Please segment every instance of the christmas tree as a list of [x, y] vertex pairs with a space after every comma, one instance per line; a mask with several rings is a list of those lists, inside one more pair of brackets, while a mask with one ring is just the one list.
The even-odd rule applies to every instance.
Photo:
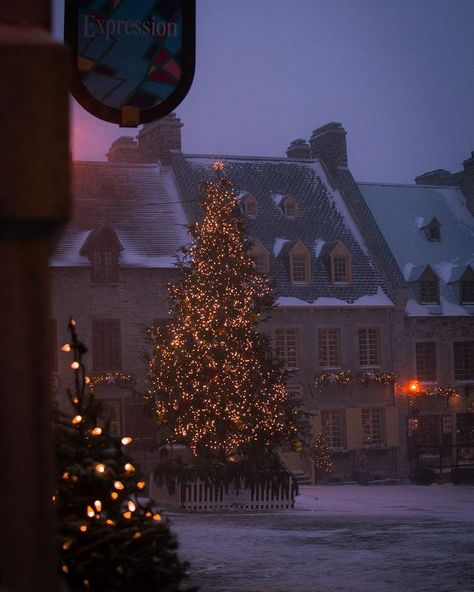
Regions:
[[250, 243], [245, 238], [242, 214], [231, 182], [222, 175], [222, 163], [215, 163], [216, 179], [203, 185], [202, 220], [187, 227], [192, 239], [190, 246], [183, 247], [180, 262], [181, 280], [169, 287], [171, 320], [165, 328], [156, 325], [151, 331], [153, 351], [148, 370], [149, 386], [148, 398], [153, 401], [164, 444], [183, 444], [191, 450], [196, 462], [203, 460], [207, 467], [215, 461], [221, 468], [237, 462], [248, 472], [259, 463], [275, 468], [280, 466], [275, 452], [276, 446], [297, 438], [297, 416], [285, 388], [285, 373], [274, 359], [269, 338], [257, 328], [275, 302], [268, 278], [257, 271], [249, 254]]
[[310, 455], [314, 463], [316, 474], [318, 476], [329, 475], [333, 470], [333, 465], [329, 447], [326, 440], [322, 434], [318, 434], [314, 440], [310, 451]]
[[182, 590], [181, 584], [186, 576], [187, 567], [177, 556], [177, 543], [164, 516], [157, 512], [152, 501], [142, 500], [145, 483], [133, 461], [122, 449], [132, 441], [128, 436], [120, 439], [111, 436], [107, 425], [102, 425], [100, 404], [88, 388], [89, 381], [81, 358], [87, 350], [77, 339], [74, 319], [69, 324], [71, 340], [61, 348], [66, 352], [72, 352], [73, 358], [71, 365], [74, 375], [74, 390], [67, 390], [73, 413], [69, 415], [59, 412], [55, 426], [57, 453], [57, 490], [53, 498], [57, 510], [59, 533], [59, 549], [61, 570], [72, 591], [129, 592], [163, 591], [174, 592]]

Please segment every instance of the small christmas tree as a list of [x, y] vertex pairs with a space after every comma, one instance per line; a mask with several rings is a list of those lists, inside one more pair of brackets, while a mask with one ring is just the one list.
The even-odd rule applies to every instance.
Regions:
[[245, 238], [241, 211], [231, 182], [222, 176], [222, 163], [216, 163], [217, 180], [203, 184], [202, 221], [187, 226], [193, 243], [184, 249], [180, 263], [181, 281], [169, 287], [172, 319], [166, 328], [158, 326], [152, 329], [153, 354], [149, 362], [149, 399], [153, 402], [164, 444], [183, 444], [190, 448], [196, 462], [209, 466], [213, 463], [221, 468], [238, 461], [248, 474], [257, 464], [271, 466], [273, 471], [279, 465], [275, 451], [278, 445], [297, 438], [297, 417], [285, 387], [285, 374], [274, 358], [269, 338], [257, 328], [275, 301], [267, 276], [257, 272], [249, 253], [250, 244]]
[[71, 415], [59, 413], [55, 424], [57, 455], [57, 490], [53, 498], [56, 506], [59, 525], [59, 550], [62, 573], [73, 591], [122, 592], [135, 592], [158, 591], [175, 592], [182, 590], [181, 584], [186, 575], [187, 564], [181, 563], [176, 553], [177, 542], [171, 534], [166, 519], [155, 509], [152, 501], [146, 502], [138, 497], [144, 490], [145, 484], [132, 460], [122, 450], [132, 440], [128, 436], [121, 439], [111, 437], [107, 425], [101, 425], [101, 411], [99, 403], [87, 387], [89, 381], [81, 358], [87, 350], [77, 339], [74, 319], [69, 325], [71, 340], [61, 350], [73, 353], [74, 389], [67, 392], [73, 409]]
[[314, 440], [310, 450], [310, 456], [314, 462], [315, 469], [317, 476], [329, 475], [333, 470], [333, 464], [328, 444], [326, 440], [322, 434], [318, 434]]

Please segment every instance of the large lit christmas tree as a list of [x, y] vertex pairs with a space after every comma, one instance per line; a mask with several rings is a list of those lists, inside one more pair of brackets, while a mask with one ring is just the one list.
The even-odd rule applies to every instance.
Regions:
[[222, 175], [222, 163], [215, 163], [216, 179], [203, 185], [202, 220], [187, 227], [192, 239], [191, 246], [184, 247], [180, 265], [182, 280], [169, 287], [172, 320], [165, 328], [158, 326], [152, 329], [153, 354], [149, 362], [149, 398], [153, 401], [164, 444], [183, 444], [190, 448], [196, 460], [217, 461], [221, 466], [241, 462], [248, 468], [271, 458], [274, 467], [278, 466], [275, 450], [279, 444], [297, 439], [297, 416], [285, 388], [285, 374], [274, 358], [269, 338], [257, 328], [275, 301], [267, 276], [256, 271], [249, 253], [250, 243], [245, 239], [243, 219], [232, 183]]
[[180, 561], [176, 553], [177, 543], [164, 516], [157, 512], [152, 501], [142, 498], [145, 485], [138, 468], [122, 449], [132, 441], [128, 436], [121, 439], [111, 436], [108, 426], [101, 421], [101, 406], [88, 388], [89, 381], [81, 358], [87, 350], [76, 338], [75, 323], [72, 319], [69, 326], [71, 341], [63, 346], [63, 351], [72, 353], [71, 367], [74, 373], [74, 388], [68, 392], [72, 413], [59, 413], [55, 424], [57, 456], [57, 490], [53, 498], [57, 510], [59, 534], [59, 549], [61, 570], [72, 591], [122, 592], [177, 592], [184, 589], [180, 586], [186, 577], [186, 565]]

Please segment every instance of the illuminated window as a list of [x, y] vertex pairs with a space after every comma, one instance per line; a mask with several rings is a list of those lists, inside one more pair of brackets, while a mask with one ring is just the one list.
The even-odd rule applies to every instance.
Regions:
[[320, 368], [340, 368], [340, 330], [335, 328], [324, 329], [319, 329], [318, 333], [319, 355], [319, 364]]
[[363, 441], [364, 446], [379, 445], [385, 445], [385, 413], [383, 408], [367, 408], [362, 410], [362, 419]]
[[460, 300], [461, 304], [470, 304], [470, 305], [474, 304], [474, 281], [470, 280], [471, 281], [461, 281], [460, 288], [461, 292], [460, 296]]
[[258, 204], [256, 199], [253, 195], [249, 194], [243, 199], [243, 206], [245, 215], [249, 218], [256, 218], [258, 211]]
[[282, 363], [284, 367], [289, 369], [298, 367], [298, 329], [277, 329], [275, 333], [275, 352], [277, 360]]
[[379, 345], [378, 328], [363, 328], [358, 331], [359, 343], [359, 360], [360, 366], [369, 366], [367, 367], [379, 366]]
[[474, 380], [474, 341], [462, 341], [453, 343], [454, 351], [454, 370], [455, 380]]
[[327, 442], [330, 448], [346, 449], [345, 426], [345, 417], [343, 408], [337, 410], [327, 410], [321, 411], [321, 422], [322, 434]]
[[420, 285], [420, 299], [421, 304], [439, 304], [439, 290], [438, 281], [434, 280], [421, 280]]
[[283, 207], [283, 211], [286, 218], [292, 219], [296, 218], [298, 213], [298, 208], [297, 203], [293, 197], [289, 196], [284, 200]]
[[436, 362], [436, 343], [432, 342], [418, 342], [415, 344], [416, 356], [417, 380], [421, 382], [436, 382], [436, 375], [437, 371]]
[[121, 370], [122, 363], [121, 360], [121, 323], [119, 319], [94, 319], [92, 322], [92, 358], [94, 371], [114, 371]]

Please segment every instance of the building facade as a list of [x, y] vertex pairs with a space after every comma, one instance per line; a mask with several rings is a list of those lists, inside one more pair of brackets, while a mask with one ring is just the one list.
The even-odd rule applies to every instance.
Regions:
[[[272, 337], [275, 354], [291, 373], [287, 389], [302, 402], [315, 435], [322, 433], [331, 448], [335, 469], [330, 480], [389, 479], [408, 476], [431, 452], [423, 452], [420, 434], [430, 431], [433, 419], [421, 419], [439, 415], [440, 443], [451, 420], [452, 462], [459, 458], [460, 443], [472, 442], [470, 385], [474, 383], [472, 350], [474, 328], [471, 303], [472, 274], [474, 221], [466, 205], [465, 187], [408, 186], [392, 193], [382, 185], [356, 184], [347, 166], [346, 132], [339, 123], [330, 123], [314, 131], [308, 143], [300, 138], [289, 145], [286, 158], [223, 157], [227, 177], [232, 179], [246, 221], [256, 267], [273, 278], [278, 306], [264, 327]], [[69, 314], [79, 322], [81, 337], [90, 347], [88, 365], [98, 397], [103, 398], [116, 431], [135, 436], [135, 453], [144, 464], [153, 458], [155, 424], [144, 412], [140, 395], [145, 389], [146, 329], [154, 322], [168, 318], [167, 284], [179, 278], [174, 263], [178, 248], [188, 241], [185, 225], [199, 218], [200, 185], [212, 176], [213, 155], [187, 155], [181, 151], [181, 122], [174, 114], [141, 129], [136, 140], [122, 137], [111, 146], [106, 163], [75, 163], [73, 182], [76, 212], [53, 255], [52, 341], [55, 351], [65, 338]], [[58, 352], [53, 357], [53, 389], [59, 405], [65, 404], [63, 393], [69, 374], [66, 360]], [[306, 451], [282, 453], [289, 467], [314, 478], [314, 469]], [[418, 194], [428, 201], [441, 191], [453, 193], [454, 201], [442, 193], [443, 208], [432, 215], [428, 204], [420, 215], [408, 203]], [[427, 233], [442, 234], [435, 247], [438, 258], [405, 257], [405, 253], [419, 252], [418, 238], [434, 245]], [[428, 396], [424, 391], [427, 386], [455, 386], [461, 397]], [[400, 204], [399, 236], [382, 213], [393, 206], [393, 200]], [[403, 253], [396, 247], [413, 221], [415, 242]], [[446, 251], [448, 237], [461, 225], [465, 234]], [[452, 419], [434, 409], [441, 399]], [[438, 267], [449, 258], [453, 262], [449, 272]], [[410, 385], [415, 379], [417, 392], [408, 397]], [[456, 305], [453, 300], [458, 292], [464, 300]], [[434, 375], [431, 366], [434, 354], [437, 363]]]

